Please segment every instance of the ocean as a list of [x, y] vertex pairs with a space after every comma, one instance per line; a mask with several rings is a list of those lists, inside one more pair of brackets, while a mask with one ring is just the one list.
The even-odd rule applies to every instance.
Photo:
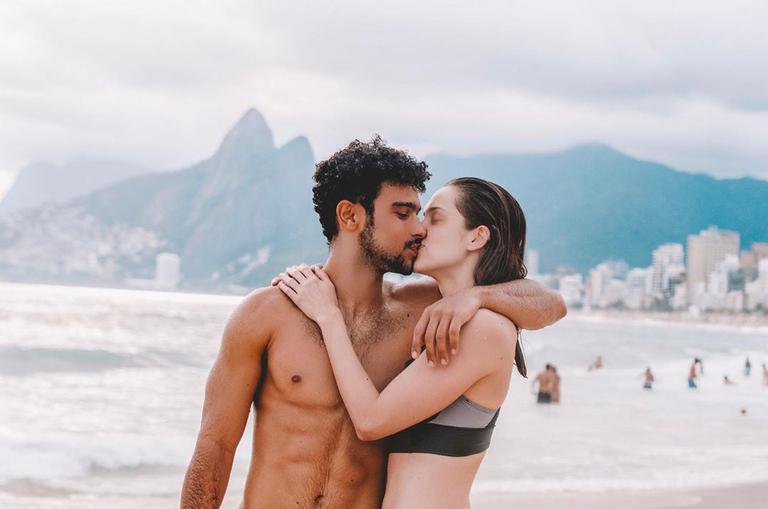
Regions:
[[[175, 507], [198, 430], [205, 378], [218, 348], [221, 330], [240, 297], [140, 291], [0, 283], [0, 508], [144, 508]], [[489, 451], [474, 486], [474, 493], [602, 492], [636, 490], [668, 490], [723, 486], [768, 480], [768, 387], [762, 384], [761, 364], [768, 361], [768, 329], [616, 320], [573, 315], [545, 330], [522, 333], [530, 375], [529, 381], [515, 374]], [[554, 362], [562, 376], [562, 404], [537, 406], [529, 382], [546, 362]], [[224, 508], [238, 507], [250, 450], [250, 421], [236, 458]], [[693, 357], [703, 358], [705, 372], [696, 391], [686, 388], [687, 369]], [[658, 381], [650, 392], [642, 390], [642, 372], [650, 365]], [[596, 355], [602, 355], [605, 369], [589, 372], [586, 368]], [[750, 378], [743, 375], [743, 363], [748, 355], [754, 367]], [[737, 383], [729, 387], [721, 382], [726, 374]]]

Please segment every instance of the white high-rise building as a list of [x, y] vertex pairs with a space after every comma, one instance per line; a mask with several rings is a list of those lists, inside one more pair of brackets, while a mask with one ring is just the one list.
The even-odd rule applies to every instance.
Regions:
[[531, 249], [527, 251], [526, 259], [525, 264], [527, 269], [528, 277], [536, 280], [536, 276], [540, 274], [539, 269], [539, 251]]
[[646, 308], [649, 304], [652, 286], [651, 282], [654, 272], [654, 266], [647, 268], [635, 268], [630, 270], [627, 276], [623, 299], [626, 306], [631, 309], [637, 310]]
[[586, 291], [587, 303], [592, 306], [600, 307], [604, 306], [605, 296], [609, 282], [614, 275], [607, 264], [601, 263], [591, 270], [587, 280]]
[[599, 307], [606, 307], [621, 302], [624, 296], [625, 282], [617, 278], [615, 269], [623, 271], [626, 263], [618, 264], [614, 262], [605, 262], [600, 264], [590, 271], [586, 289], [587, 297], [587, 303], [592, 306]]
[[758, 267], [758, 279], [762, 293], [768, 297], [768, 258], [760, 260]]
[[652, 260], [652, 288], [653, 296], [661, 298], [670, 294], [669, 281], [672, 274], [679, 274], [684, 271], [684, 258], [683, 245], [678, 243], [668, 243], [660, 246], [653, 251]]
[[155, 287], [165, 289], [172, 289], [177, 287], [180, 279], [180, 257], [172, 253], [159, 253], [156, 258]]
[[582, 275], [577, 273], [563, 276], [559, 279], [559, 291], [567, 306], [581, 305], [582, 303], [584, 288], [583, 278]]
[[740, 238], [738, 232], [722, 231], [715, 227], [711, 227], [702, 231], [697, 235], [689, 235], [687, 241], [687, 276], [689, 300], [693, 304], [700, 305], [705, 304], [700, 297], [705, 293], [709, 293], [708, 283], [710, 282], [710, 275], [716, 268], [718, 263], [722, 262], [727, 256], [732, 255], [738, 257], [739, 251]]
[[[725, 259], [718, 263], [713, 271], [709, 274], [707, 283], [706, 292], [702, 300], [699, 304], [706, 309], [714, 309], [733, 308], [733, 304], [727, 304], [727, 302], [733, 302], [734, 297], [729, 297], [731, 290], [729, 285], [731, 274], [739, 270], [740, 264], [738, 255], [728, 255]], [[735, 293], [741, 293], [740, 291]]]

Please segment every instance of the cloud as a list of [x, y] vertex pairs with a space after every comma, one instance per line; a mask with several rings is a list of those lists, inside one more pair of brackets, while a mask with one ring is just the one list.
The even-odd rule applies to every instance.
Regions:
[[153, 168], [174, 168], [209, 155], [235, 120], [252, 104], [263, 112], [280, 142], [301, 134], [308, 134], [318, 157], [324, 157], [350, 140], [377, 132], [420, 155], [435, 151], [480, 152], [551, 150], [584, 141], [602, 140], [632, 154], [683, 168], [724, 176], [755, 175], [768, 179], [768, 67], [761, 62], [768, 51], [768, 39], [763, 35], [768, 6], [763, 2], [523, 2], [377, 2], [361, 1], [315, 2], [179, 1], [161, 2], [43, 1], [27, 0], [0, 5], [0, 170], [12, 170], [35, 158], [58, 162], [85, 157], [118, 159]]

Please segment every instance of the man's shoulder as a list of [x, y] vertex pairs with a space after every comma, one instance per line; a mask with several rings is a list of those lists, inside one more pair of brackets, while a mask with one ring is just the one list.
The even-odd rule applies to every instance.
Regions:
[[248, 329], [257, 328], [261, 330], [272, 329], [278, 324], [280, 319], [284, 319], [287, 314], [295, 311], [295, 307], [288, 297], [284, 295], [278, 287], [271, 287], [257, 288], [251, 292], [242, 299], [230, 317], [230, 326], [242, 329]]
[[433, 278], [426, 277], [416, 279], [412, 279], [397, 283], [386, 283], [385, 289], [387, 290], [390, 297], [395, 300], [407, 303], [423, 303], [430, 304], [440, 299], [441, 295], [437, 284]]

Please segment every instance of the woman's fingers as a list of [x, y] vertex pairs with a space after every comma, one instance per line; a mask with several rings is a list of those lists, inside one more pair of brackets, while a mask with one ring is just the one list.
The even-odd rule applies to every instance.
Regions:
[[433, 367], [437, 362], [436, 354], [435, 335], [438, 323], [435, 319], [430, 319], [426, 329], [424, 338], [427, 354], [428, 364]]
[[325, 281], [330, 281], [330, 279], [323, 269], [322, 267], [323, 266], [318, 264], [311, 267], [313, 272], [320, 280]]
[[429, 312], [427, 307], [422, 314], [415, 327], [412, 340], [412, 345], [411, 349], [412, 353], [412, 358], [417, 359], [425, 345], [424, 339], [424, 335], [427, 325], [429, 322]]
[[450, 317], [440, 317], [437, 327], [436, 326], [435, 340], [437, 355], [440, 363], [445, 367], [448, 363], [449, 356], [448, 353], [448, 330], [450, 321]]
[[278, 290], [279, 289], [287, 296], [293, 301], [295, 302], [295, 298], [297, 297], [297, 293], [285, 283], [282, 280], [277, 283]]
[[306, 265], [303, 265], [299, 267], [298, 272], [304, 277], [304, 281], [315, 279], [317, 277], [313, 271], [312, 268]]
[[303, 271], [303, 267], [306, 267], [306, 265], [301, 265], [294, 267], [288, 271], [290, 276], [299, 282], [304, 282], [307, 278]]
[[289, 275], [285, 275], [281, 277], [281, 282], [296, 293], [298, 292], [301, 285], [301, 283]]

